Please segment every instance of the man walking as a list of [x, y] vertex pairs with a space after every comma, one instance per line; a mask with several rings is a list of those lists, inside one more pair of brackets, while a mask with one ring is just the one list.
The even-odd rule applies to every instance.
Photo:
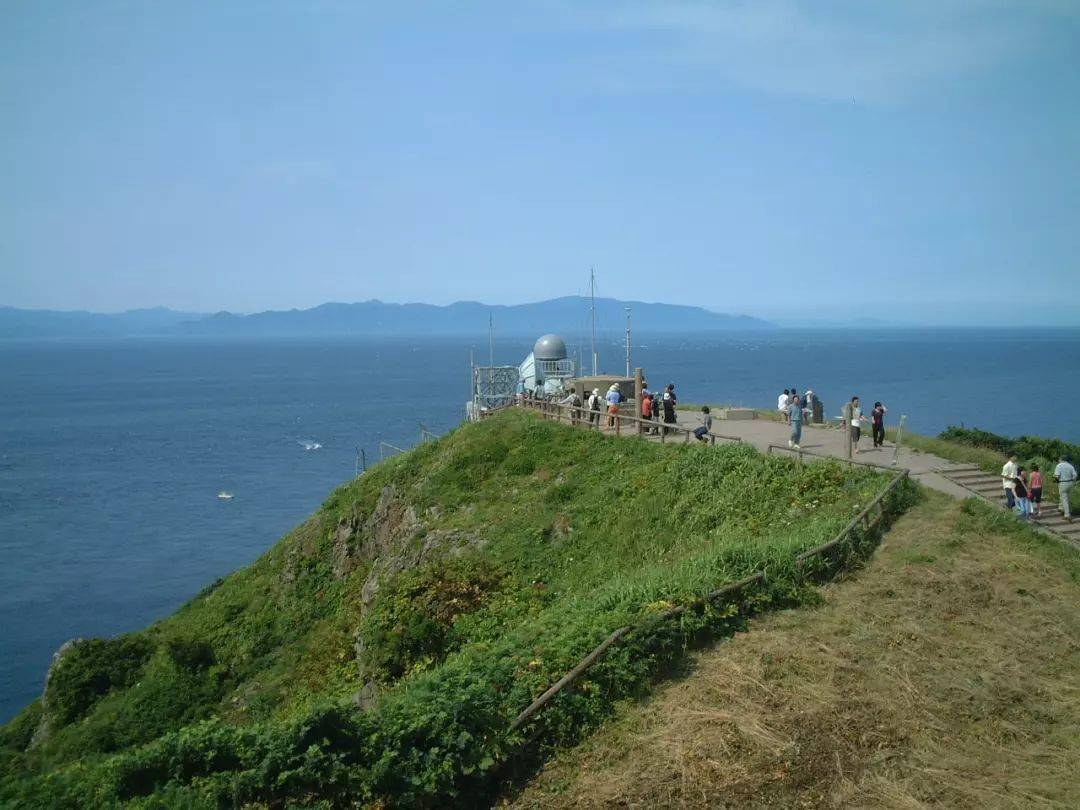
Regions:
[[1017, 458], [1015, 455], [1011, 455], [1006, 463], [1003, 467], [1000, 474], [1002, 479], [1003, 491], [1007, 507], [1011, 511], [1015, 506], [1015, 480], [1018, 473]]
[[1065, 520], [1069, 523], [1073, 522], [1070, 503], [1070, 493], [1077, 480], [1077, 471], [1063, 454], [1056, 466], [1054, 472], [1054, 478], [1058, 482], [1061, 510]]
[[801, 402], [798, 395], [793, 395], [788, 410], [788, 417], [791, 428], [791, 433], [788, 443], [789, 448], [799, 450], [800, 446], [804, 415]]

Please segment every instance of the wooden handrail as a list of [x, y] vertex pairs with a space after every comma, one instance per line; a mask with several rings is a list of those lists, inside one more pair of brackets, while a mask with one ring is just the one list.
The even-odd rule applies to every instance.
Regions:
[[[522, 407], [536, 411], [548, 416], [554, 413], [556, 420], [560, 419], [565, 411], [569, 411], [574, 424], [590, 426], [588, 417], [594, 413], [598, 418], [597, 426], [602, 428], [601, 421], [610, 418], [614, 418], [617, 426], [621, 424], [619, 420], [629, 421], [638, 426], [638, 435], [643, 435], [642, 427], [646, 426], [658, 429], [662, 438], [665, 430], [684, 434], [688, 437], [693, 435], [694, 429], [677, 424], [645, 419], [636, 415], [624, 413], [609, 414], [606, 410], [593, 411], [584, 406], [574, 406], [541, 400], [522, 399], [521, 403]], [[740, 443], [744, 440], [740, 437], [709, 432], [705, 434], [715, 443], [715, 439]]]
[[817, 453], [812, 451], [801, 449], [797, 450], [793, 448], [780, 445], [771, 444], [767, 446], [766, 454], [771, 454], [773, 450], [777, 450], [784, 451], [799, 455], [806, 455], [819, 458], [835, 460], [846, 464], [863, 466], [889, 472], [906, 472], [910, 474], [910, 469], [876, 464], [869, 462], [859, 460], [843, 458], [823, 453]]

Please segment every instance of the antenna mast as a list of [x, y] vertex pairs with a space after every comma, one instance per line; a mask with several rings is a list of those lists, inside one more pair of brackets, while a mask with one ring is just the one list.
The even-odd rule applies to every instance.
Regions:
[[593, 377], [598, 375], [598, 357], [596, 352], [595, 305], [595, 274], [594, 269], [590, 266], [590, 302], [591, 336], [592, 368]]
[[632, 366], [631, 359], [631, 313], [632, 309], [630, 305], [625, 306], [626, 318], [626, 335], [625, 339], [626, 361], [626, 377], [630, 379]]

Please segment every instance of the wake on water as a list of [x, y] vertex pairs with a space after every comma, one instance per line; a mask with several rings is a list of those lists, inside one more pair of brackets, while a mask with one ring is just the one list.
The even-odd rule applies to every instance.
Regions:
[[298, 443], [303, 446], [306, 451], [311, 451], [319, 449], [323, 446], [319, 443], [314, 441], [308, 440], [298, 440]]

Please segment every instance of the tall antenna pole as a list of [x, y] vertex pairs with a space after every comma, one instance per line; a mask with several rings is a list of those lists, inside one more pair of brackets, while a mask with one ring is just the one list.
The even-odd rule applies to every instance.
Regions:
[[489, 312], [489, 389], [488, 394], [491, 395], [493, 387], [494, 348], [493, 323], [493, 314]]
[[590, 266], [590, 302], [591, 336], [592, 368], [593, 377], [598, 375], [598, 358], [596, 350], [595, 317], [595, 274], [594, 269]]
[[626, 377], [630, 379], [632, 366], [631, 359], [631, 313], [632, 309], [630, 305], [625, 306], [626, 316], [626, 335], [625, 339], [626, 359]]

